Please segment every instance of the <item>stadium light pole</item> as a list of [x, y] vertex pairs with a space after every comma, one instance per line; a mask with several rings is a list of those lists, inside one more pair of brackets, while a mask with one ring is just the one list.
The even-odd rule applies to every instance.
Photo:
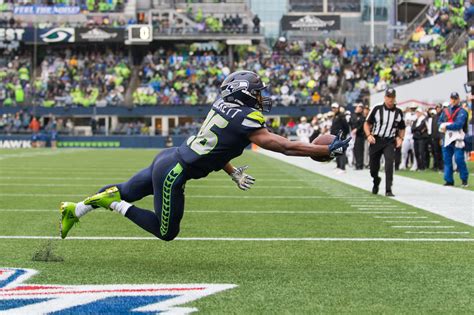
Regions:
[[371, 0], [371, 13], [370, 28], [371, 46], [372, 47], [376, 46], [375, 45], [375, 4], [375, 0]]

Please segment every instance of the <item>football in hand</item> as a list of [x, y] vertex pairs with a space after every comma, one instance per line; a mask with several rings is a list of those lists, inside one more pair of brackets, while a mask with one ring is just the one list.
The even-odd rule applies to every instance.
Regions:
[[[336, 136], [328, 134], [324, 135], [321, 135], [314, 139], [312, 143], [312, 144], [319, 145], [329, 145], [333, 142], [336, 137]], [[331, 158], [328, 154], [328, 156], [322, 156], [316, 157], [317, 156], [310, 157], [314, 160], [320, 162], [326, 162], [331, 160]]]

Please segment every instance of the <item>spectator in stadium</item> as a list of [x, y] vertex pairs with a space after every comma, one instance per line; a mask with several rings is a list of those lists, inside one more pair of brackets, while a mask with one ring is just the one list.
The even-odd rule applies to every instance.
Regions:
[[[334, 102], [331, 106], [331, 109], [334, 115], [330, 130], [330, 133], [337, 136], [340, 133], [342, 133], [341, 138], [344, 139], [348, 136], [350, 132], [350, 128], [345, 116], [344, 111], [342, 111], [338, 103]], [[341, 172], [345, 172], [346, 158], [346, 154], [337, 155], [336, 159], [337, 167]]]
[[418, 170], [422, 171], [425, 170], [426, 160], [427, 146], [427, 142], [429, 137], [428, 132], [427, 120], [424, 114], [424, 110], [419, 106], [416, 110], [416, 119], [412, 126], [413, 140], [414, 138], [415, 155], [417, 162]]
[[260, 19], [257, 14], [256, 14], [253, 19], [252, 21], [254, 26], [253, 31], [253, 33], [258, 33], [256, 34], [260, 33]]
[[[29, 125], [29, 128], [32, 132], [36, 134], [37, 133], [40, 131], [40, 123], [36, 117], [34, 116], [33, 116]], [[17, 119], [19, 119], [19, 113], [17, 113], [16, 116]]]
[[[312, 143], [314, 139], [316, 139], [321, 133], [321, 126], [319, 119], [323, 116], [320, 114], [312, 117], [311, 126], [313, 130], [313, 131], [310, 137], [310, 142]], [[320, 117], [318, 117], [319, 115]]]
[[442, 112], [442, 108], [441, 104], [437, 104], [435, 109], [430, 111], [432, 117], [431, 124], [431, 143], [433, 158], [433, 171], [442, 171], [444, 168], [442, 153], [442, 145], [441, 147], [442, 139], [442, 135], [439, 131], [439, 119]]
[[[406, 127], [405, 130], [405, 136], [401, 148], [401, 163], [399, 169], [402, 170], [408, 169], [410, 162], [410, 153], [413, 157], [415, 154], [415, 146], [414, 142], [412, 129], [415, 121], [416, 121], [416, 114], [415, 112], [417, 107], [414, 103], [405, 110], [404, 121]], [[416, 158], [413, 158], [413, 162], [410, 170], [415, 171], [418, 167]]]
[[464, 151], [465, 144], [464, 139], [468, 126], [468, 112], [460, 106], [460, 98], [458, 92], [453, 92], [450, 96], [450, 106], [444, 109], [439, 118], [439, 131], [445, 133], [443, 144], [444, 176], [445, 186], [454, 186], [453, 169], [453, 155], [457, 165], [462, 183], [462, 187], [468, 187], [468, 178], [469, 174], [467, 168], [465, 160]]
[[355, 107], [354, 113], [351, 120], [351, 126], [353, 133], [352, 137], [355, 139], [354, 145], [354, 149], [355, 169], [358, 170], [362, 170], [364, 166], [364, 149], [365, 137], [363, 127], [365, 119], [363, 112], [363, 103], [357, 103]]
[[296, 124], [293, 119], [294, 118], [290, 118], [285, 127], [286, 127], [286, 133], [289, 134], [293, 133], [296, 129]]
[[312, 125], [307, 122], [307, 118], [303, 115], [300, 119], [300, 122], [297, 127], [296, 133], [298, 137], [301, 142], [309, 143], [310, 136], [311, 136], [313, 132], [313, 128], [310, 126]]

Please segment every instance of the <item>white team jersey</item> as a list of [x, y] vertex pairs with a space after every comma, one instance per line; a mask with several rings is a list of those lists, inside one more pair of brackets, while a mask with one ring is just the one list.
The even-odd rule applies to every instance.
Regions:
[[301, 141], [309, 143], [309, 139], [313, 132], [313, 127], [308, 123], [299, 123], [297, 127], [296, 133], [300, 140]]
[[413, 112], [409, 112], [405, 113], [405, 123], [406, 127], [405, 132], [405, 137], [406, 139], [410, 139], [413, 137], [412, 132], [412, 126], [417, 119], [416, 114]]

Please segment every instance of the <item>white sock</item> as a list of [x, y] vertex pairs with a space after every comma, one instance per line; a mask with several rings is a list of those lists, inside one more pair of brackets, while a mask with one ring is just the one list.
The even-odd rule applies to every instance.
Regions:
[[75, 213], [77, 218], [79, 218], [86, 214], [95, 208], [89, 205], [86, 205], [82, 202], [80, 202], [76, 204]]
[[119, 202], [112, 202], [110, 207], [115, 211], [125, 216], [127, 211], [133, 205], [123, 200]]

